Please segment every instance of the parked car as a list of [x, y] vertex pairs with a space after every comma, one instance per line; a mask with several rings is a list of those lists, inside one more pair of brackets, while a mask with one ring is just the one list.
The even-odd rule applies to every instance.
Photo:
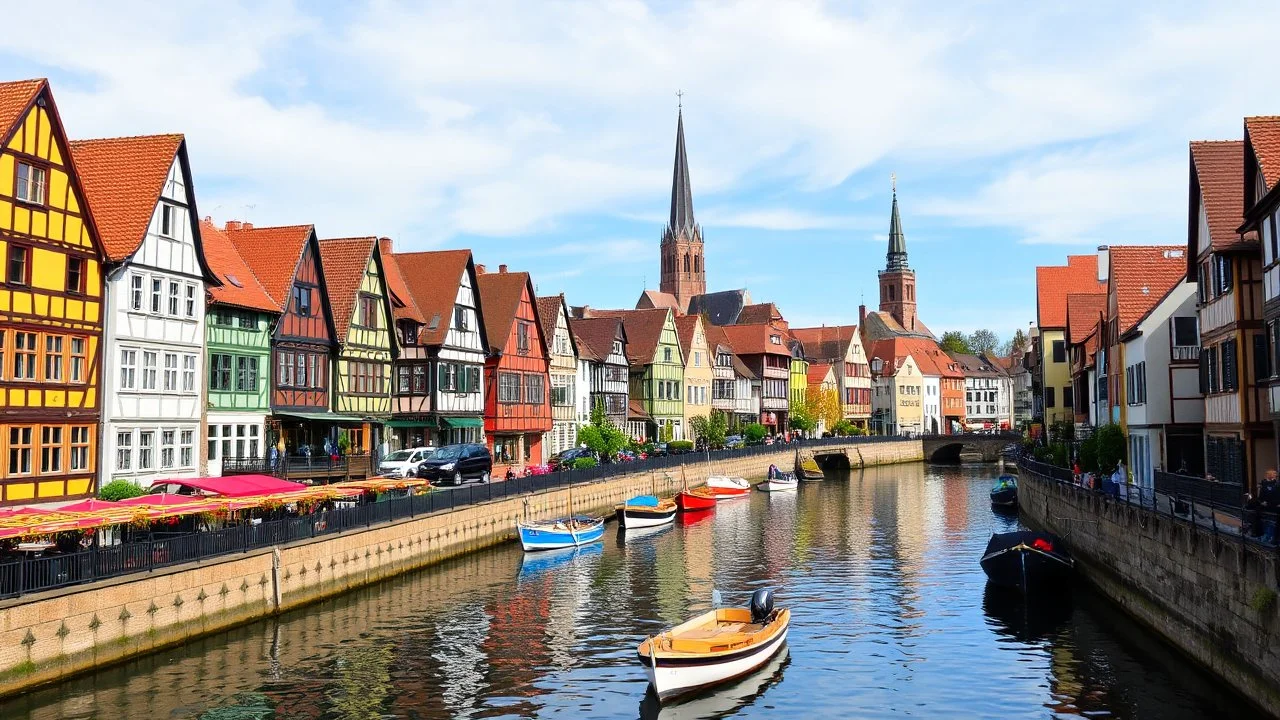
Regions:
[[492, 470], [492, 455], [485, 445], [474, 443], [464, 443], [441, 447], [419, 465], [418, 476], [434, 483], [451, 482], [456, 485], [461, 485], [465, 480], [478, 479], [484, 483], [489, 483]]
[[746, 445], [744, 437], [740, 435], [734, 435], [725, 437], [724, 446], [725, 449], [736, 449], [744, 447]]
[[585, 447], [575, 447], [563, 451], [554, 455], [549, 459], [547, 464], [552, 471], [572, 468], [577, 459], [587, 457], [595, 459], [597, 454], [589, 448]]
[[388, 454], [380, 463], [378, 467], [378, 473], [383, 476], [404, 478], [417, 476], [419, 467], [431, 454], [435, 452], [436, 448], [427, 446], [400, 450]]

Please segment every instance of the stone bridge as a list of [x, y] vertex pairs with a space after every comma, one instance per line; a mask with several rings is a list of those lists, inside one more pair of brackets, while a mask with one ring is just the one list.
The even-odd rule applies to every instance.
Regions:
[[926, 435], [921, 437], [924, 459], [929, 463], [960, 463], [962, 453], [980, 454], [982, 462], [994, 462], [1000, 459], [1001, 452], [1008, 444], [1020, 442], [1021, 434], [1017, 432], [1004, 432], [995, 434], [972, 433], [947, 435]]

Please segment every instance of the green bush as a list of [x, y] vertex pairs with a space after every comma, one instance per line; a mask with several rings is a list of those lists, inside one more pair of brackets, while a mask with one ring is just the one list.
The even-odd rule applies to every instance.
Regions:
[[761, 424], [757, 423], [750, 423], [743, 430], [744, 439], [749, 443], [757, 443], [763, 440], [768, 433], [767, 428]]
[[688, 452], [693, 450], [695, 444], [691, 441], [683, 440], [679, 440], [675, 441], [670, 441], [667, 445], [669, 452]]
[[1058, 467], [1069, 467], [1069, 449], [1066, 443], [1055, 443], [1050, 446], [1050, 456], [1052, 464]]
[[573, 462], [572, 469], [577, 470], [589, 469], [597, 466], [597, 460], [592, 457], [578, 457]]
[[851, 436], [861, 436], [866, 435], [866, 430], [859, 426], [851, 425], [847, 434]]
[[129, 480], [121, 478], [112, 481], [100, 489], [99, 494], [99, 498], [105, 500], [114, 502], [140, 496], [145, 494], [145, 490], [135, 483]]
[[1126, 440], [1123, 432], [1118, 424], [1107, 424], [1096, 429], [1093, 436], [1097, 438], [1097, 467], [1100, 471], [1109, 473], [1114, 471], [1120, 462], [1124, 460]]
[[1051, 458], [1051, 453], [1049, 448], [1044, 446], [1038, 446], [1034, 448], [1033, 453], [1034, 458], [1039, 462], [1049, 462]]
[[860, 429], [847, 419], [840, 419], [831, 429], [832, 435], [841, 436], [860, 434], [854, 432]]

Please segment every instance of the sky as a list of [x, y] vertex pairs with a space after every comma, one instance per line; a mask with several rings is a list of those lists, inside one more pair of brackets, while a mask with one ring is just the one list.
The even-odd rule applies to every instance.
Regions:
[[916, 270], [920, 318], [936, 332], [993, 328], [1003, 339], [1034, 319], [1034, 268], [1109, 244], [1186, 242], [1188, 140], [1241, 138], [1244, 115], [1280, 114], [1280, 74], [1267, 67], [1271, 46], [1260, 32], [1280, 27], [1280, 3], [938, 2], [531, 2], [287, 2], [78, 3], [57, 1], [6, 7], [5, 24], [50, 31], [0, 33], [0, 79], [48, 77], [71, 139], [176, 132], [187, 135], [200, 214], [264, 225], [314, 223], [321, 237], [391, 236], [398, 250], [470, 247], [479, 263], [531, 271], [539, 295], [565, 292], [571, 304], [630, 308], [644, 287], [658, 287], [659, 244], [670, 201], [678, 90], [682, 92], [696, 218], [703, 228], [709, 290], [747, 287], [756, 301], [773, 301], [794, 326], [856, 322], [859, 302], [878, 303], [876, 273], [885, 263], [892, 173], [896, 178], [910, 264]]

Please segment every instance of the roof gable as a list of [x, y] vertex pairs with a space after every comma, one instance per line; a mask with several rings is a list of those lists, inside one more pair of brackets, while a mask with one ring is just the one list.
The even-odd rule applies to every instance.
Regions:
[[574, 318], [569, 317], [571, 333], [576, 338], [578, 351], [584, 357], [588, 356], [599, 362], [605, 362], [612, 353], [613, 341], [618, 340], [623, 342], [625, 351], [627, 336], [621, 319], [613, 317]]
[[223, 232], [255, 274], [263, 288], [276, 304], [283, 309], [287, 307], [290, 300], [291, 288], [309, 241], [314, 235], [313, 225], [269, 227], [256, 227], [247, 223], [229, 222], [223, 227]]
[[365, 273], [376, 249], [377, 243], [374, 237], [320, 239], [319, 244], [321, 257], [322, 273], [328, 291], [338, 342], [346, 343], [356, 307], [356, 302]]
[[[1244, 159], [1243, 140], [1225, 141], [1195, 141], [1190, 143], [1192, 194], [1189, 225], [1193, 236], [1198, 233], [1201, 204], [1206, 215], [1212, 250], [1217, 251], [1229, 250], [1240, 244], [1242, 240], [1238, 230], [1244, 218]], [[1191, 250], [1195, 256], [1199, 254], [1198, 247]]]
[[393, 250], [393, 241], [389, 238], [380, 238], [379, 243], [387, 287], [392, 299], [393, 316], [396, 321], [405, 320], [424, 325], [425, 320], [412, 295], [409, 291]]
[[565, 328], [568, 333], [571, 350], [576, 357], [579, 353], [579, 348], [568, 322], [570, 315], [563, 293], [553, 296], [535, 298], [540, 321], [544, 330], [554, 337], [554, 333], [559, 324], [559, 320], [562, 316], [565, 321]]
[[743, 308], [751, 305], [751, 297], [746, 289], [737, 289], [703, 294], [694, 296], [689, 300], [688, 315], [704, 315], [710, 325], [727, 325], [737, 323]]
[[121, 262], [136, 252], [145, 238], [172, 168], [184, 141], [181, 134], [160, 135], [71, 141], [70, 147], [88, 202], [93, 209], [96, 224], [108, 262]]
[[207, 217], [199, 224], [205, 256], [211, 270], [220, 285], [207, 288], [213, 303], [275, 313], [281, 312], [281, 307], [271, 299], [255, 275], [224, 231], [213, 224]]
[[[674, 318], [681, 351], [687, 362], [691, 356], [693, 340], [702, 323], [701, 315], [687, 315]], [[706, 333], [704, 329], [703, 333], [705, 345]]]
[[1108, 308], [1108, 295], [1104, 293], [1073, 293], [1068, 295], [1067, 302], [1067, 342], [1071, 345], [1083, 343], [1094, 331], [1098, 324], [1100, 316], [1105, 316]]
[[806, 356], [812, 360], [831, 362], [843, 361], [848, 357], [850, 346], [857, 336], [858, 330], [857, 325], [837, 325], [806, 328], [791, 328], [790, 331], [803, 345]]
[[0, 83], [0, 140], [0, 144], [6, 144], [16, 125], [25, 115], [42, 89], [47, 88], [47, 80], [40, 78], [27, 80]]
[[451, 325], [452, 314], [464, 275], [469, 278], [482, 337], [482, 347], [488, 348], [488, 340], [485, 334], [482, 303], [479, 294], [471, 252], [463, 250], [428, 251], [396, 254], [396, 262], [406, 286], [426, 324], [420, 334], [421, 342], [426, 345], [442, 345], [446, 339]]
[[[533, 304], [535, 299], [530, 278], [528, 272], [500, 272], [496, 273], [481, 273], [477, 275], [478, 290], [483, 302], [482, 319], [491, 352], [496, 353], [502, 352], [511, 333], [522, 300], [526, 297]], [[533, 313], [538, 328], [539, 341], [545, 355], [547, 351], [546, 336], [538, 312]]]
[[594, 317], [614, 317], [622, 320], [627, 334], [627, 354], [630, 365], [648, 365], [654, 363], [663, 332], [672, 316], [672, 311], [665, 308], [638, 310], [591, 310]]
[[1098, 280], [1098, 255], [1077, 255], [1068, 257], [1067, 266], [1041, 266], [1036, 268], [1037, 290], [1037, 325], [1043, 329], [1065, 328], [1067, 319], [1067, 294], [1095, 291], [1106, 293], [1106, 283]]
[[[788, 344], [789, 336], [787, 331], [773, 325], [761, 324], [754, 325], [728, 325], [721, 328], [725, 336], [733, 346], [737, 354], [772, 354], [790, 357], [791, 353]], [[771, 341], [770, 337], [775, 335], [779, 337], [777, 345]]]
[[[1245, 137], [1262, 172], [1263, 182], [1267, 191], [1274, 189], [1280, 182], [1280, 116], [1245, 117]], [[1256, 202], [1262, 198], [1255, 198]]]
[[1128, 333], [1166, 296], [1171, 289], [1184, 279], [1186, 266], [1185, 248], [1178, 246], [1118, 246], [1111, 249], [1110, 269], [1111, 279], [1111, 292], [1115, 295], [1119, 336]]

